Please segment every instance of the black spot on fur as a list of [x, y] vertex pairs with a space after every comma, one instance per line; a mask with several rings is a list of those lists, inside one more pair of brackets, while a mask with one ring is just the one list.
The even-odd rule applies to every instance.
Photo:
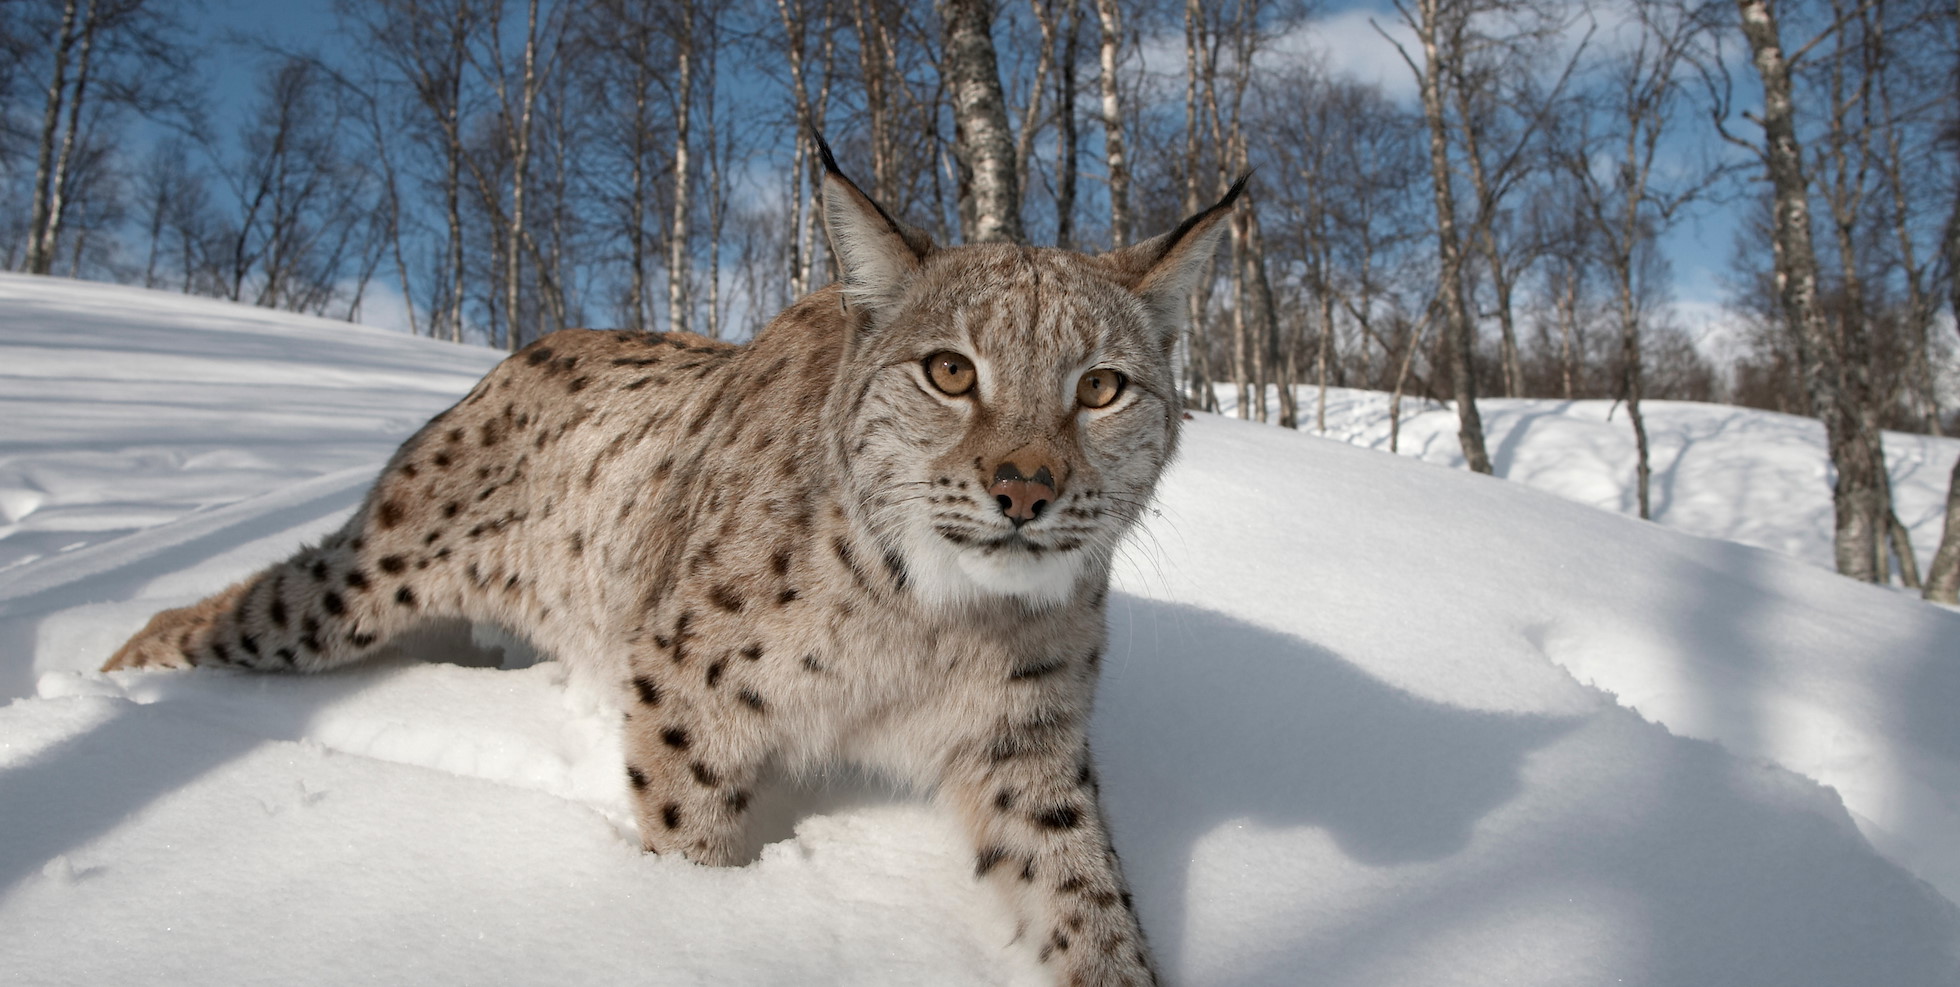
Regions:
[[404, 585], [398, 588], [394, 598], [397, 604], [406, 607], [414, 607], [416, 604], [416, 598], [414, 593], [409, 586]]
[[405, 561], [401, 555], [389, 555], [378, 560], [377, 564], [382, 571], [389, 574], [397, 574], [403, 571], [405, 567]]
[[377, 639], [373, 634], [358, 631], [347, 634], [347, 641], [357, 649], [364, 650], [374, 644]]
[[841, 537], [833, 538], [832, 545], [835, 554], [838, 559], [845, 567], [860, 588], [867, 590], [871, 588], [848, 543]]
[[718, 776], [715, 772], [700, 761], [694, 761], [689, 764], [690, 771], [696, 782], [704, 786], [711, 787], [716, 786], [719, 782]]
[[343, 598], [336, 593], [330, 591], [324, 594], [321, 601], [323, 609], [330, 615], [337, 616], [345, 613], [345, 606]]
[[731, 584], [717, 584], [710, 590], [710, 599], [716, 606], [725, 611], [732, 613], [740, 612], [746, 605], [745, 599]]
[[316, 560], [311, 565], [309, 571], [314, 580], [324, 582], [327, 578], [329, 571], [329, 567], [325, 560]]
[[778, 607], [784, 606], [798, 598], [798, 591], [793, 588], [786, 588], [777, 594], [776, 603]]
[[751, 661], [759, 661], [763, 654], [763, 648], [758, 644], [751, 644], [742, 648], [739, 652], [744, 659]]
[[651, 679], [645, 676], [637, 676], [632, 679], [632, 684], [636, 691], [640, 702], [650, 706], [658, 706], [661, 700], [661, 692], [657, 684]]
[[635, 791], [643, 791], [648, 787], [649, 781], [646, 775], [638, 768], [630, 765], [625, 770], [630, 784]]
[[283, 599], [278, 595], [275, 586], [275, 593], [269, 604], [268, 613], [269, 618], [275, 626], [282, 629], [288, 626], [288, 615]]
[[1013, 681], [1027, 681], [1041, 679], [1060, 671], [1065, 667], [1065, 662], [1057, 660], [1053, 661], [1038, 662], [1030, 665], [1017, 667], [1010, 672], [1009, 679]]
[[729, 793], [724, 802], [730, 811], [738, 813], [745, 811], [749, 803], [750, 795], [746, 790], [736, 790]]
[[453, 501], [448, 501], [442, 508], [441, 513], [444, 518], [453, 518], [460, 510], [461, 506], [459, 502]]
[[675, 803], [668, 803], [661, 808], [661, 816], [663, 824], [667, 829], [676, 829], [681, 823], [681, 812], [679, 806]]
[[888, 552], [883, 555], [883, 562], [893, 581], [895, 587], [902, 592], [908, 584], [908, 578], [903, 560], [896, 553]]
[[759, 694], [748, 688], [743, 688], [739, 693], [739, 699], [752, 709], [759, 712], [765, 709], [765, 701]]
[[687, 750], [691, 744], [691, 738], [685, 729], [677, 727], [670, 727], [662, 732], [661, 739], [667, 746], [679, 750]]
[[725, 660], [717, 659], [709, 664], [705, 672], [705, 683], [707, 687], [712, 688], [717, 687], [725, 669]]
[[807, 671], [813, 673], [819, 673], [825, 670], [823, 666], [814, 654], [806, 654], [801, 661], [802, 667]]
[[247, 634], [241, 636], [238, 643], [243, 650], [252, 656], [256, 657], [260, 655], [260, 648], [256, 637], [252, 635]]
[[980, 851], [976, 857], [975, 872], [975, 877], [984, 877], [1006, 857], [1006, 851], [999, 847], [989, 847]]
[[382, 501], [376, 508], [374, 518], [378, 526], [384, 530], [392, 529], [398, 525], [403, 517], [403, 509], [399, 503], [391, 499]]
[[352, 569], [346, 573], [344, 580], [346, 587], [355, 590], [366, 590], [369, 586], [369, 580], [365, 573], [358, 569]]
[[528, 354], [526, 361], [530, 366], [538, 366], [550, 360], [553, 355], [553, 350], [548, 347], [537, 347]]
[[1014, 794], [1011, 790], [1003, 788], [999, 790], [994, 801], [995, 807], [1001, 811], [1005, 811], [1009, 810], [1013, 807], [1015, 800]]
[[791, 551], [787, 548], [779, 548], [771, 555], [771, 570], [778, 576], [786, 577], [791, 567], [793, 557]]

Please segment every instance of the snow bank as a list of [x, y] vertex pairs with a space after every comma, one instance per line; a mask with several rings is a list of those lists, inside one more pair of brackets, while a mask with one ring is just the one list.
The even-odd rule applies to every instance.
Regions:
[[[1654, 522], [1681, 532], [1755, 545], [1834, 569], [1830, 471], [1822, 425], [1814, 419], [1729, 406], [1673, 401], [1643, 401], [1642, 408], [1650, 445], [1650, 512]], [[1495, 475], [1587, 505], [1632, 517], [1638, 514], [1634, 479], [1637, 457], [1631, 425], [1623, 403], [1600, 400], [1485, 399], [1478, 402]], [[1925, 567], [1938, 545], [1953, 462], [1960, 454], [1960, 440], [1886, 431], [1884, 440], [1896, 511], [1911, 533], [1920, 566]], [[1388, 394], [1332, 387], [1328, 391], [1325, 437], [1386, 452], [1391, 435]], [[1463, 466], [1455, 410], [1422, 399], [1406, 398], [1397, 450], [1402, 454], [1445, 466]], [[1301, 387], [1303, 431], [1318, 433], [1316, 388]], [[1236, 393], [1221, 387], [1226, 415], [1236, 414]]]
[[[1143, 917], [1173, 982], [1195, 984], [1950, 984], [1960, 981], [1960, 892], [1959, 616], [1754, 548], [1682, 536], [1513, 485], [1279, 430], [1199, 416], [1152, 520], [1122, 559], [1095, 733], [1109, 810]], [[724, 871], [638, 854], [631, 839], [612, 719], [547, 664], [442, 627], [370, 666], [308, 679], [90, 671], [153, 611], [209, 591], [339, 523], [396, 441], [466, 387], [495, 354], [176, 296], [0, 276], [0, 698], [0, 948], [0, 970], [21, 983], [304, 983], [1039, 984], [1033, 957], [971, 871], [952, 824], [922, 802], [849, 774], [780, 785], [757, 800], [756, 862]]]

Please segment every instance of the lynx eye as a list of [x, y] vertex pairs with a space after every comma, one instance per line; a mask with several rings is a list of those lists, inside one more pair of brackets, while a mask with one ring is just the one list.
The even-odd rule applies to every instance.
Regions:
[[972, 362], [959, 354], [949, 351], [940, 351], [926, 358], [924, 365], [927, 376], [933, 386], [946, 395], [957, 396], [965, 394], [973, 388], [976, 378], [976, 372]]
[[1108, 406], [1121, 394], [1127, 383], [1127, 378], [1120, 372], [1111, 368], [1104, 367], [1094, 369], [1084, 374], [1078, 382], [1077, 395], [1080, 404], [1087, 408], [1096, 409]]

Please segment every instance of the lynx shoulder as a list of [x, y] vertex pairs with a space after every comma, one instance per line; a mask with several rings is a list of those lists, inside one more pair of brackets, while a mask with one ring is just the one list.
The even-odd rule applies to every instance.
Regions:
[[971, 834], [974, 874], [1006, 888], [1032, 944], [1061, 984], [1151, 984], [1155, 973], [1100, 812], [1086, 726], [1105, 637], [1103, 610], [1112, 558], [1174, 452], [1180, 413], [1170, 359], [1186, 297], [1235, 194], [1160, 238], [1102, 256], [998, 244], [943, 248], [894, 219], [840, 174], [826, 152], [825, 223], [843, 280], [794, 304], [742, 347], [681, 334], [570, 331], [553, 334], [513, 355], [400, 447], [352, 519], [333, 536], [193, 606], [156, 615], [105, 668], [223, 666], [262, 671], [319, 671], [361, 659], [393, 636], [431, 618], [463, 618], [515, 629], [553, 656], [616, 683], [625, 720], [623, 773], [645, 849], [714, 864], [734, 863], [754, 783], [766, 762], [795, 769], [845, 761], [872, 765], [928, 787]]

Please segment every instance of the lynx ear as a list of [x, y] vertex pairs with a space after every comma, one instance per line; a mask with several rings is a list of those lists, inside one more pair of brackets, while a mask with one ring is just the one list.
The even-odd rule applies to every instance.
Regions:
[[828, 145], [818, 135], [817, 142], [825, 173], [821, 200], [828, 241], [839, 266], [847, 306], [862, 308], [874, 315], [896, 302], [924, 261], [936, 248], [926, 233], [897, 221], [841, 172]]
[[1144, 300], [1155, 322], [1172, 339], [1185, 319], [1185, 305], [1209, 262], [1230, 211], [1243, 192], [1251, 173], [1241, 175], [1217, 203], [1185, 220], [1173, 231], [1103, 255], [1101, 259], [1116, 272], [1118, 279]]

